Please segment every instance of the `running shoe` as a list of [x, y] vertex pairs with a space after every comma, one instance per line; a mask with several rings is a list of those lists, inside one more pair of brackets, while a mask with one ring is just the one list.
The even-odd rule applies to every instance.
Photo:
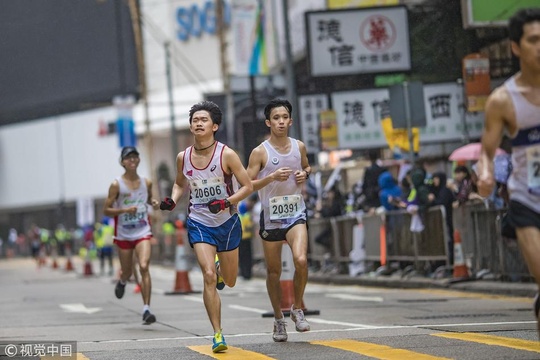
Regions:
[[305, 332], [310, 330], [310, 326], [305, 317], [302, 309], [294, 309], [294, 305], [292, 305], [291, 308], [290, 312], [290, 316], [292, 320], [295, 324], [296, 331], [301, 332]]
[[224, 289], [225, 285], [223, 277], [220, 274], [220, 265], [218, 255], [217, 257], [217, 253], [215, 256], [215, 265], [217, 277], [216, 289], [220, 290]]
[[143, 325], [148, 325], [152, 323], [156, 322], [156, 319], [155, 315], [151, 314], [149, 310], [146, 310], [143, 315]]
[[280, 318], [282, 319], [276, 319], [274, 322], [273, 336], [273, 340], [276, 342], [286, 342], [288, 338], [287, 332], [286, 329], [286, 322], [284, 318]]
[[220, 332], [214, 334], [212, 349], [213, 352], [216, 353], [224, 351], [228, 349], [228, 347], [222, 334], [220, 330]]
[[120, 283], [122, 282], [118, 281], [115, 287], [115, 294], [118, 299], [120, 299], [123, 297], [125, 290], [125, 288], [126, 284], [122, 284]]

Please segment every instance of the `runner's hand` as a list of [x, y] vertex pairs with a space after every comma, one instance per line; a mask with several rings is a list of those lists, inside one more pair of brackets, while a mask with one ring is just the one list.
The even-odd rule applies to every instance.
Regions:
[[215, 199], [211, 199], [207, 204], [208, 207], [211, 212], [215, 214], [231, 206], [230, 202], [226, 199], [217, 200]]
[[176, 204], [171, 197], [167, 197], [163, 199], [160, 204], [160, 209], [163, 210], [167, 210], [171, 211], [175, 208]]

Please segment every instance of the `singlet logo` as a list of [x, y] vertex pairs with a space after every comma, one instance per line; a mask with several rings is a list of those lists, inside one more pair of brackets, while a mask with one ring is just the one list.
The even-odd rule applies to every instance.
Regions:
[[192, 176], [193, 173], [192, 170], [188, 170], [187, 172], [187, 176]]
[[528, 134], [528, 137], [529, 141], [534, 143], [539, 141], [540, 139], [540, 131], [539, 133], [538, 129], [536, 129], [532, 131]]
[[279, 163], [279, 159], [277, 157], [273, 157], [271, 160], [272, 164], [277, 165]]
[[212, 172], [216, 169], [216, 165], [215, 164], [211, 167], [210, 171]]

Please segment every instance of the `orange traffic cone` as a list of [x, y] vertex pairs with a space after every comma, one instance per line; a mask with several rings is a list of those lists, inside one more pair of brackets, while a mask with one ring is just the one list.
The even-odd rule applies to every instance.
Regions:
[[40, 247], [39, 253], [38, 256], [38, 267], [42, 267], [46, 266], [47, 263], [46, 258], [46, 253], [45, 246], [42, 244]]
[[[293, 281], [295, 269], [294, 266], [292, 252], [288, 245], [284, 240], [284, 246], [282, 246], [282, 271], [280, 280], [281, 294], [281, 298], [280, 307], [282, 312], [285, 317], [290, 316], [290, 312], [291, 308], [294, 303], [294, 285]], [[320, 315], [320, 310], [308, 310], [305, 305], [303, 299], [301, 306], [305, 315]], [[261, 314], [264, 317], [274, 317], [274, 311]]]
[[92, 276], [93, 274], [92, 265], [90, 257], [90, 249], [87, 249], [86, 255], [85, 257], [84, 272], [84, 276]]
[[179, 295], [195, 293], [200, 293], [192, 290], [188, 274], [189, 270], [189, 265], [184, 244], [184, 239], [185, 229], [183, 228], [183, 224], [179, 221], [177, 224], [177, 241], [175, 261], [176, 276], [175, 283], [173, 291], [164, 293], [167, 295]]
[[465, 258], [463, 253], [461, 236], [459, 230], [456, 229], [454, 232], [454, 256], [453, 277], [452, 282], [468, 280], [470, 276], [467, 266], [465, 262]]
[[51, 264], [52, 269], [58, 269], [57, 254], [57, 249], [55, 245], [52, 250], [52, 266]]
[[65, 271], [74, 271], [74, 267], [71, 260], [71, 256], [72, 254], [71, 250], [71, 246], [68, 242], [68, 244], [66, 244], [66, 260]]

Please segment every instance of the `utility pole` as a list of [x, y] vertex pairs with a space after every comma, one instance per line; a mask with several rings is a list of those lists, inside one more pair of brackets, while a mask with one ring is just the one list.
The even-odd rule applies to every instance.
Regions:
[[227, 143], [236, 143], [235, 138], [234, 113], [234, 103], [232, 94], [229, 70], [229, 63], [227, 51], [228, 46], [225, 35], [224, 10], [224, 0], [215, 0], [216, 16], [216, 25], [220, 51], [220, 65], [223, 82], [223, 91], [225, 95], [226, 105], [226, 114], [225, 112]]
[[171, 63], [171, 59], [170, 42], [164, 42], [166, 65], [166, 69], [167, 83], [169, 106], [170, 111], [171, 133], [171, 143], [173, 159], [173, 164], [177, 164], [175, 160], [177, 156], [178, 152], [178, 145], [175, 122], [174, 97], [172, 79]]
[[[150, 125], [150, 121], [148, 105], [148, 99], [146, 77], [146, 71], [142, 41], [141, 16], [137, 0], [128, 0], [129, 8], [133, 27], [139, 78], [141, 99], [144, 110], [145, 140], [147, 149], [148, 165], [153, 186], [153, 194], [157, 194], [158, 197], [161, 197], [158, 184], [156, 173], [153, 162], [153, 143]], [[157, 211], [153, 215], [156, 225], [160, 228], [162, 223], [161, 212]]]
[[297, 98], [296, 89], [296, 80], [294, 68], [294, 62], [291, 45], [289, 19], [288, 0], [282, 0], [284, 26], [285, 46], [286, 60], [285, 58], [286, 72], [285, 70], [287, 87], [286, 90], [287, 97], [293, 107], [293, 111], [295, 114], [293, 115], [292, 136], [298, 139], [300, 138], [300, 126], [299, 122], [300, 118]]
[[157, 186], [156, 174], [153, 164], [153, 157], [152, 153], [153, 147], [153, 143], [150, 126], [148, 103], [148, 99], [146, 79], [146, 73], [144, 56], [142, 42], [141, 15], [137, 0], [128, 0], [134, 35], [135, 44], [138, 69], [138, 73], [141, 99], [144, 109], [145, 139], [147, 150], [149, 169], [153, 185]]

